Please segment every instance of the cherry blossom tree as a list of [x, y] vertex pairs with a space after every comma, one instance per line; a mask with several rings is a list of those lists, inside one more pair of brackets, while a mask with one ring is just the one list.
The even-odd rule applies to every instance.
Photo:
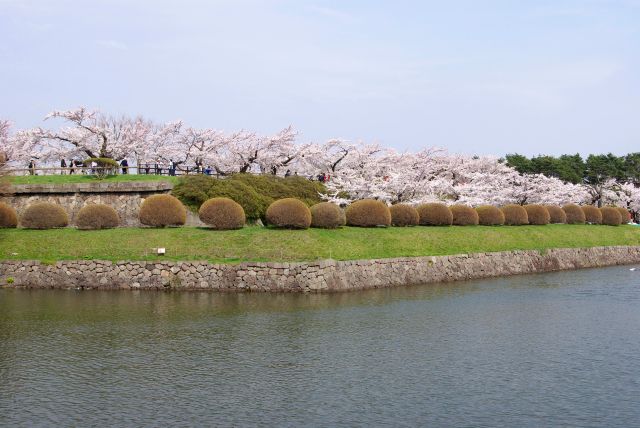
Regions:
[[2, 180], [5, 174], [5, 170], [7, 159], [7, 155], [5, 154], [5, 150], [8, 145], [9, 132], [11, 125], [10, 121], [4, 120], [0, 120], [0, 193], [4, 193], [5, 186]]
[[343, 162], [351, 154], [358, 149], [358, 146], [342, 139], [332, 139], [322, 144], [314, 144], [304, 156], [305, 166], [313, 172], [327, 172], [332, 174], [341, 168]]
[[29, 143], [25, 144], [20, 141], [17, 136], [22, 135], [25, 131], [19, 131], [15, 134], [12, 133], [12, 123], [8, 120], [0, 119], [0, 154], [1, 154], [6, 166], [10, 166], [15, 165], [19, 162], [26, 162], [29, 158], [29, 149], [31, 145]]
[[183, 121], [169, 122], [150, 135], [148, 146], [142, 158], [144, 162], [167, 162], [172, 161], [177, 165], [188, 163], [200, 163], [211, 159], [211, 153], [226, 143], [224, 135], [222, 132], [211, 129], [198, 129], [185, 126]]
[[227, 175], [233, 173], [240, 173], [255, 172], [276, 174], [278, 170], [291, 164], [305, 149], [307, 145], [294, 144], [296, 133], [291, 126], [271, 136], [260, 136], [253, 132], [243, 130], [227, 134], [222, 131], [211, 129], [198, 130], [191, 128], [184, 128], [173, 139], [173, 152], [175, 158], [181, 158], [185, 162], [189, 162], [210, 165], [219, 175]]
[[304, 147], [294, 144], [297, 132], [290, 126], [271, 136], [256, 136], [254, 133], [251, 138], [242, 139], [235, 144], [230, 144], [227, 148], [231, 162], [240, 166], [238, 172], [244, 173], [251, 171], [253, 166], [257, 168], [257, 172], [277, 174], [278, 170], [291, 164], [300, 154]]
[[180, 121], [158, 124], [140, 117], [113, 117], [82, 107], [73, 110], [53, 111], [44, 120], [62, 119], [65, 125], [55, 130], [39, 127], [10, 133], [11, 123], [0, 119], [0, 151], [10, 163], [25, 162], [31, 157], [46, 162], [62, 158], [105, 157], [117, 160], [129, 158], [138, 163], [165, 163], [172, 161], [176, 164], [210, 166], [219, 175], [243, 173], [281, 174], [287, 169], [308, 177], [326, 176], [329, 200], [345, 204], [357, 199], [374, 198], [392, 204], [404, 202], [413, 204], [438, 201], [449, 204], [462, 203], [474, 206], [485, 204], [491, 205], [542, 203], [562, 205], [568, 203], [622, 205], [637, 211], [640, 207], [640, 191], [631, 183], [620, 183], [613, 179], [575, 185], [541, 174], [521, 174], [497, 157], [450, 154], [440, 148], [425, 148], [415, 152], [400, 152], [375, 144], [334, 139], [318, 144], [297, 141], [298, 133], [290, 126], [268, 136], [245, 130], [228, 132], [212, 128], [193, 128]]
[[613, 195], [617, 193], [619, 190], [620, 183], [614, 178], [610, 178], [602, 180], [594, 180], [590, 182], [586, 182], [581, 186], [588, 192], [589, 198], [588, 203], [600, 207], [608, 203], [612, 199], [616, 199]]
[[268, 172], [276, 174], [280, 169], [292, 164], [309, 146], [295, 143], [296, 131], [290, 126], [271, 136], [261, 136], [245, 130], [229, 133], [210, 128], [198, 129], [186, 126], [181, 120], [164, 124], [156, 124], [141, 117], [131, 118], [125, 116], [116, 118], [82, 107], [73, 110], [53, 111], [46, 116], [44, 120], [63, 119], [66, 125], [55, 130], [38, 127], [19, 132], [10, 145], [13, 151], [19, 151], [22, 161], [31, 156], [44, 161], [78, 157], [102, 157], [114, 159], [135, 158], [137, 162], [167, 162], [171, 160], [178, 164], [194, 163], [212, 165], [219, 174], [241, 172]]
[[11, 122], [7, 120], [0, 119], [0, 153], [2, 154], [2, 158], [6, 161], [8, 155], [5, 153], [10, 149], [9, 142], [9, 138], [11, 126]]
[[38, 127], [17, 133], [13, 145], [21, 148], [22, 153], [46, 162], [63, 158], [110, 158], [116, 160], [131, 158], [139, 159], [159, 155], [159, 151], [169, 147], [167, 139], [175, 132], [175, 124], [158, 125], [141, 117], [131, 118], [124, 116], [116, 118], [81, 107], [73, 110], [53, 111], [46, 116], [44, 120], [63, 119], [67, 125], [55, 130]]
[[354, 163], [345, 162], [342, 170], [338, 170], [328, 185], [331, 191], [329, 199], [346, 204], [350, 200], [364, 198], [375, 198], [391, 203], [406, 202], [415, 204], [427, 202], [462, 203], [474, 206], [485, 204], [500, 205], [511, 203], [523, 204], [534, 203], [564, 204], [571, 202], [583, 203], [589, 198], [584, 187], [565, 183], [555, 178], [538, 175], [522, 175], [496, 158], [487, 156], [480, 157], [476, 156], [449, 155], [443, 149], [425, 149], [416, 153], [398, 153], [383, 148], [371, 156], [353, 157]]
[[119, 160], [144, 151], [148, 136], [153, 129], [153, 124], [139, 117], [134, 119], [123, 117], [118, 118], [110, 117], [95, 111], [90, 111], [83, 107], [74, 110], [60, 111], [53, 111], [46, 116], [45, 120], [60, 118], [71, 124], [72, 126], [62, 128], [57, 131], [52, 131], [40, 128], [35, 129], [35, 133], [41, 140], [41, 144], [60, 157], [84, 155], [93, 158], [101, 157]]
[[631, 181], [624, 183], [616, 183], [614, 180], [607, 183], [606, 190], [603, 194], [602, 201], [603, 205], [612, 205], [622, 207], [630, 211], [636, 220], [640, 215], [640, 187], [638, 187]]
[[10, 136], [11, 122], [7, 120], [0, 119], [0, 194], [4, 194], [9, 190], [10, 184], [6, 178], [7, 172], [8, 151], [10, 148], [9, 142]]

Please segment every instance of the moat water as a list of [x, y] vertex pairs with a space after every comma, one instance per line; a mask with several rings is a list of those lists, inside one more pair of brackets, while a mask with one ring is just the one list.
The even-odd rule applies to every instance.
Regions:
[[226, 294], [199, 292], [176, 292], [0, 290], [0, 426], [359, 426], [637, 426], [640, 422], [640, 271], [627, 266], [498, 279], [323, 295], [277, 294]]

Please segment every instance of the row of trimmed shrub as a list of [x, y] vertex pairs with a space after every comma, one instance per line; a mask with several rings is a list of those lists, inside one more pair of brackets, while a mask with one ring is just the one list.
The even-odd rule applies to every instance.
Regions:
[[[309, 208], [300, 200], [293, 198], [284, 198], [276, 201], [269, 205], [266, 212], [267, 223], [276, 227], [296, 229], [305, 229], [309, 227], [326, 228], [335, 228], [347, 225], [361, 227], [392, 226], [410, 226], [425, 225], [429, 226], [470, 225], [542, 225], [553, 223], [582, 224], [586, 223], [618, 226], [629, 219], [629, 212], [623, 208], [613, 207], [598, 208], [593, 206], [580, 206], [571, 204], [564, 207], [532, 204], [523, 206], [517, 205], [507, 205], [500, 208], [487, 205], [474, 208], [463, 205], [454, 205], [450, 207], [440, 203], [424, 204], [416, 208], [405, 204], [399, 204], [389, 207], [381, 201], [368, 199], [354, 202], [344, 211], [334, 204], [327, 202], [318, 203]], [[231, 229], [243, 227], [245, 220], [244, 211], [240, 205], [227, 198], [213, 198], [203, 203], [198, 214], [203, 222], [216, 229]]]
[[486, 205], [475, 208], [464, 205], [453, 205], [449, 207], [444, 204], [436, 203], [423, 204], [416, 208], [405, 204], [397, 204], [388, 209], [383, 202], [372, 200], [362, 200], [352, 204], [346, 209], [347, 225], [368, 227], [378, 225], [408, 226], [423, 225], [429, 226], [470, 225], [545, 225], [551, 223], [582, 224], [601, 224], [617, 226], [628, 221], [630, 217], [627, 209], [616, 207], [607, 207], [599, 208], [592, 206], [581, 206], [570, 204], [563, 207], [548, 205], [533, 204], [524, 206], [512, 204], [501, 207]]
[[[47, 229], [65, 227], [69, 225], [69, 218], [66, 212], [61, 206], [50, 203], [42, 202], [33, 204], [27, 207], [20, 218], [20, 223], [22, 227], [32, 229]], [[117, 227], [120, 223], [120, 219], [115, 209], [107, 205], [101, 204], [91, 204], [83, 207], [78, 213], [76, 222], [78, 229], [101, 229]], [[0, 228], [15, 228], [18, 224], [18, 217], [15, 209], [3, 203], [0, 203]]]
[[[139, 218], [142, 224], [158, 227], [183, 225], [186, 221], [186, 207], [176, 198], [169, 195], [153, 195], [143, 201], [139, 214]], [[59, 205], [46, 202], [40, 202], [28, 206], [22, 214], [19, 222], [22, 227], [32, 229], [48, 229], [65, 227], [69, 225], [69, 217], [66, 211]], [[87, 230], [92, 230], [114, 228], [120, 226], [120, 220], [119, 216], [114, 208], [105, 204], [90, 204], [81, 208], [76, 219], [76, 225], [78, 229]], [[15, 228], [18, 224], [18, 217], [15, 209], [4, 203], [0, 203], [0, 228]]]
[[[318, 203], [310, 209], [302, 201], [292, 198], [276, 200], [267, 209], [266, 216], [268, 223], [280, 227], [305, 229], [311, 226], [329, 228], [335, 228], [345, 225], [345, 215], [339, 207], [330, 203]], [[144, 225], [155, 227], [178, 226], [186, 223], [186, 208], [178, 199], [170, 195], [153, 195], [144, 200], [139, 212], [139, 220]], [[246, 221], [245, 212], [241, 205], [228, 198], [221, 197], [207, 200], [199, 208], [199, 218], [213, 229], [224, 230], [243, 228]], [[69, 223], [69, 218], [65, 210], [59, 205], [43, 202], [33, 204], [27, 207], [20, 218], [21, 227], [33, 229], [46, 229], [66, 227]], [[120, 224], [119, 216], [112, 207], [104, 204], [91, 204], [83, 207], [77, 215], [76, 224], [78, 228], [84, 230], [114, 228]], [[0, 228], [15, 228], [18, 224], [18, 217], [14, 208], [0, 202]]]
[[[405, 204], [399, 204], [389, 207], [382, 202], [370, 199], [353, 202], [344, 212], [334, 204], [326, 202], [315, 204], [309, 209], [306, 204], [296, 198], [284, 198], [271, 203], [266, 211], [267, 224], [282, 228], [305, 229], [311, 226], [321, 228], [337, 228], [346, 224], [359, 227], [392, 226], [505, 225], [543, 225], [551, 223], [619, 225], [629, 219], [629, 212], [623, 208], [568, 205], [563, 207], [536, 205], [507, 205], [500, 208], [487, 205], [474, 208], [463, 205], [448, 206], [438, 203], [423, 204], [416, 208]], [[139, 218], [142, 224], [154, 227], [177, 226], [186, 223], [186, 208], [178, 199], [170, 195], [154, 195], [144, 200], [139, 213]], [[199, 208], [199, 218], [213, 229], [225, 230], [242, 228], [247, 220], [243, 206], [228, 198], [221, 197], [207, 200]], [[26, 228], [43, 229], [68, 226], [68, 214], [58, 205], [47, 203], [37, 203], [27, 207], [20, 220], [21, 225]], [[112, 207], [102, 204], [94, 204], [83, 207], [78, 214], [76, 223], [79, 229], [100, 229], [117, 227], [120, 222], [118, 215]], [[0, 202], [0, 227], [17, 227], [18, 222], [16, 210]]]

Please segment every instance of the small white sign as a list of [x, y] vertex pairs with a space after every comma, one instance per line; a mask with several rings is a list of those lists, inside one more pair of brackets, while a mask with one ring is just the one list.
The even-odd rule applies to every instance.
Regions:
[[157, 250], [157, 254], [160, 255], [165, 255], [165, 248], [158, 248]]

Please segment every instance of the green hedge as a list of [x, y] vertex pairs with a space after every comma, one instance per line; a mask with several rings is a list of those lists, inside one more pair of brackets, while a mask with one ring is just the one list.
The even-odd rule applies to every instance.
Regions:
[[322, 183], [310, 181], [305, 178], [296, 176], [284, 178], [270, 175], [234, 174], [234, 175], [221, 179], [203, 175], [197, 175], [182, 177], [171, 193], [196, 212], [206, 200], [216, 197], [224, 197], [232, 199], [243, 207], [248, 220], [265, 219], [266, 210], [272, 202], [279, 199], [292, 198], [299, 199], [309, 206], [322, 202], [319, 193], [326, 193], [326, 189]]

